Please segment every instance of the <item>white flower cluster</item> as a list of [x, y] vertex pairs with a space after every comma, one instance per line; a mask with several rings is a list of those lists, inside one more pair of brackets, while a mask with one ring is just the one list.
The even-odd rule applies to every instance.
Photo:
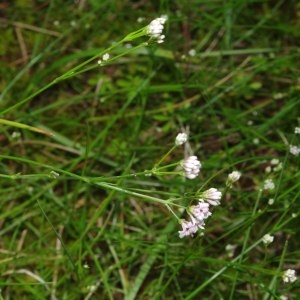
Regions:
[[[295, 145], [289, 144], [289, 151], [292, 155], [297, 156], [299, 156], [300, 152], [300, 147]], [[296, 127], [294, 128], [294, 132], [297, 136], [297, 134], [300, 134], [300, 127]]]
[[179, 233], [179, 237], [182, 238], [186, 236], [192, 236], [200, 229], [204, 229], [205, 224], [205, 220], [212, 214], [210, 211], [210, 206], [219, 205], [222, 194], [221, 192], [214, 188], [212, 188], [200, 194], [203, 198], [199, 199], [198, 204], [190, 207], [189, 206], [188, 210], [191, 220], [182, 220], [181, 223], [182, 229]]
[[234, 255], [235, 250], [237, 247], [237, 245], [233, 244], [229, 244], [225, 246], [225, 250], [227, 253], [228, 257], [232, 258]]
[[100, 58], [97, 63], [100, 65], [104, 62], [108, 60], [109, 60], [110, 57], [109, 53], [105, 53], [102, 57], [102, 61]]
[[280, 171], [282, 168], [283, 167], [282, 162], [280, 162], [277, 158], [273, 158], [270, 162], [270, 166], [269, 164], [265, 169], [266, 174], [267, 173], [276, 172]]
[[290, 153], [295, 156], [298, 156], [300, 153], [300, 147], [294, 145], [290, 145], [289, 148]]
[[265, 234], [262, 239], [262, 242], [266, 245], [267, 245], [273, 242], [274, 240], [274, 236], [272, 236], [269, 234]]
[[266, 179], [264, 182], [264, 184], [263, 189], [266, 190], [273, 190], [275, 187], [275, 185], [272, 179]]
[[185, 176], [189, 179], [195, 179], [199, 174], [201, 166], [201, 164], [197, 157], [198, 156], [190, 156], [182, 162], [182, 166], [185, 172]]
[[285, 271], [282, 277], [284, 282], [287, 283], [292, 283], [296, 281], [297, 279], [296, 275], [296, 271], [291, 269], [289, 269]]
[[156, 40], [157, 43], [163, 43], [164, 41], [165, 35], [162, 34], [164, 27], [164, 25], [167, 19], [167, 16], [162, 16], [160, 17], [155, 19], [150, 22], [147, 29], [147, 33], [151, 38], [152, 39]]
[[190, 49], [188, 52], [189, 56], [194, 57], [195, 57], [196, 53], [196, 50], [194, 49]]
[[49, 174], [49, 177], [55, 179], [59, 177], [60, 175], [60, 174], [52, 170]]
[[232, 184], [240, 179], [241, 175], [242, 174], [238, 171], [233, 171], [233, 172], [229, 174], [226, 182], [226, 186], [231, 187], [232, 187]]
[[210, 188], [202, 193], [201, 196], [211, 205], [215, 206], [220, 205], [220, 200], [222, 196], [222, 193], [215, 188]]
[[188, 138], [187, 134], [185, 133], [179, 133], [176, 137], [175, 141], [175, 145], [178, 146], [183, 144], [186, 143], [186, 142]]
[[[211, 188], [202, 192], [197, 192], [196, 194], [198, 201], [197, 205], [192, 205], [187, 207], [186, 209], [190, 219], [185, 219], [179, 220], [182, 228], [178, 231], [180, 239], [187, 236], [192, 236], [200, 230], [204, 230], [205, 226], [205, 220], [212, 215], [211, 208], [212, 207], [220, 205], [220, 201], [222, 197], [222, 192], [215, 188]], [[189, 179], [195, 179], [199, 175], [201, 167], [202, 167], [201, 163], [196, 156], [192, 155], [183, 160], [180, 165], [184, 171], [185, 177]], [[231, 187], [233, 183], [239, 180], [242, 174], [238, 171], [234, 171], [228, 175], [226, 183], [227, 187]], [[185, 133], [179, 133], [176, 137], [174, 145], [171, 150], [175, 149], [177, 145], [178, 146], [182, 145], [187, 142], [189, 136]]]

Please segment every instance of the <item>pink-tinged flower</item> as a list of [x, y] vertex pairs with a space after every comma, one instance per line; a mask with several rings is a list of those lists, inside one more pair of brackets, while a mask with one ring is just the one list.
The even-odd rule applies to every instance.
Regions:
[[197, 157], [198, 156], [191, 156], [189, 157], [183, 161], [182, 166], [185, 172], [185, 176], [189, 179], [193, 179], [197, 177], [199, 174], [201, 166], [201, 164]]
[[222, 196], [222, 193], [218, 190], [215, 188], [211, 188], [208, 190], [204, 191], [201, 195], [203, 198], [205, 200], [210, 204], [214, 206], [220, 205], [220, 201]]
[[200, 200], [198, 204], [199, 205], [191, 206], [190, 208], [190, 212], [198, 221], [202, 221], [207, 218], [211, 215], [211, 212], [209, 210], [209, 204], [204, 202], [202, 201], [204, 200]]
[[205, 225], [203, 220], [200, 221], [195, 219], [196, 218], [191, 218], [191, 221], [183, 220], [181, 222], [182, 229], [183, 230], [179, 231], [179, 237], [182, 238], [186, 236], [192, 236], [200, 229], [204, 229], [204, 225]]

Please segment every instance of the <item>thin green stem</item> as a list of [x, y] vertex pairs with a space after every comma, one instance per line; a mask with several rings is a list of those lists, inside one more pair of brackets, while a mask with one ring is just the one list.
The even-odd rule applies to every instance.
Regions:
[[172, 209], [169, 204], [165, 204], [168, 209], [174, 216], [179, 222], [180, 220], [173, 210]]
[[[90, 178], [84, 177], [68, 171], [66, 171], [62, 169], [50, 166], [46, 164], [36, 162], [31, 160], [18, 157], [4, 155], [0, 155], [0, 158], [4, 159], [8, 159], [16, 161], [19, 161], [30, 164], [35, 165], [58, 172], [58, 173], [67, 175], [74, 179], [82, 181], [86, 183], [94, 185], [102, 188], [106, 190], [112, 190], [120, 192], [129, 195], [137, 197], [137, 198], [145, 200], [159, 203], [164, 204], [164, 205], [169, 204], [169, 200], [165, 200], [154, 197], [153, 197], [135, 192], [125, 189], [121, 188], [110, 183], [102, 182], [93, 182]], [[8, 178], [11, 179], [13, 178]]]
[[0, 119], [0, 124], [6, 125], [23, 129], [25, 129], [40, 133], [45, 134], [50, 136], [54, 136], [53, 135], [51, 132], [44, 130], [25, 124], [17, 122], [4, 119]]
[[152, 170], [154, 171], [153, 173], [155, 173], [155, 169], [156, 170], [161, 163], [173, 152], [176, 147], [176, 145], [174, 145], [159, 161], [155, 164]]
[[138, 193], [125, 189], [119, 187], [108, 183], [102, 182], [97, 182], [99, 183], [94, 183], [94, 185], [107, 189], [116, 191], [129, 195], [137, 197], [142, 199], [147, 200], [154, 202], [160, 203], [165, 205], [169, 203], [169, 201], [168, 200], [164, 200], [154, 197]]
[[254, 243], [243, 252], [245, 253], [242, 253], [235, 258], [224, 267], [218, 271], [216, 272], [207, 280], [198, 287], [185, 298], [185, 300], [189, 300], [196, 299], [196, 296], [207, 286], [211, 283], [222, 274], [227, 270], [230, 268], [246, 254], [248, 253], [258, 245], [261, 241], [262, 240], [258, 240], [258, 241]]
[[24, 179], [41, 178], [49, 178], [50, 176], [50, 174], [40, 173], [42, 174], [29, 174], [23, 175], [19, 173], [15, 174], [9, 175], [4, 174], [0, 174], [0, 178], [11, 179], [11, 180]]
[[[128, 35], [123, 39], [97, 54], [71, 69], [66, 72], [35, 92], [24, 99], [9, 107], [5, 109], [0, 112], [0, 116], [1, 116], [23, 105], [36, 96], [40, 94], [44, 91], [48, 89], [59, 82], [65, 80], [81, 73], [92, 69], [96, 67], [96, 66], [82, 70], [82, 72], [76, 72], [94, 60], [100, 57], [105, 53], [112, 51], [113, 49], [117, 47], [121, 44], [125, 42], [132, 41], [132, 40], [145, 35], [146, 33], [145, 27]], [[134, 49], [124, 52], [127, 53], [132, 51], [139, 47], [139, 46]], [[116, 58], [124, 55], [126, 54], [121, 54], [114, 58]], [[144, 43], [140, 46], [144, 46], [148, 43]]]
[[[241, 252], [240, 256], [238, 260], [238, 264], [242, 264], [241, 263], [243, 259], [250, 236], [251, 231], [253, 226], [253, 222], [247, 229], [245, 235]], [[258, 208], [259, 202], [261, 198], [262, 192], [262, 190], [260, 190], [257, 197], [254, 208], [253, 208], [251, 216], [254, 219], [256, 213]], [[229, 299], [235, 299], [234, 294], [236, 285], [238, 278], [238, 272], [237, 270], [233, 281], [233, 282]]]

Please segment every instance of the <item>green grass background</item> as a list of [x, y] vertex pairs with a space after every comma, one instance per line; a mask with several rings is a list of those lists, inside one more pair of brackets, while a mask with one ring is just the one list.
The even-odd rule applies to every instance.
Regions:
[[[294, 128], [300, 125], [300, 51], [300, 6], [298, 1], [261, 1], [257, 0], [215, 1], [201, 0], [167, 1], [109, 1], [85, 0], [73, 1], [51, 0], [45, 1], [5, 0], [0, 3], [1, 100], [0, 105], [1, 118], [39, 128], [54, 133], [51, 137], [13, 126], [1, 125], [0, 188], [0, 299], [250, 299], [300, 299], [299, 283], [284, 284], [281, 277], [283, 271], [290, 268], [300, 271], [299, 232], [299, 158], [288, 153], [288, 144], [299, 145], [299, 135], [294, 135]], [[207, 222], [205, 234], [179, 240], [180, 225], [163, 203], [135, 196], [133, 192], [159, 199], [181, 198], [180, 205], [189, 203], [189, 194], [198, 190], [210, 179], [207, 186], [223, 189], [228, 173], [234, 170], [242, 171], [242, 177], [224, 197]], [[69, 70], [121, 40], [124, 36], [145, 26], [153, 19], [165, 13], [169, 18], [165, 28], [166, 39], [163, 44], [142, 47], [104, 65], [57, 83], [22, 104], [18, 104]], [[176, 135], [184, 129], [190, 132], [189, 144], [203, 165], [199, 178], [188, 182], [180, 175], [127, 177], [123, 175], [149, 170], [173, 145]], [[183, 147], [175, 150], [166, 160], [170, 164], [182, 160], [185, 151]], [[273, 158], [279, 159], [283, 166], [280, 171], [268, 173], [264, 171]], [[124, 53], [130, 45], [124, 43], [110, 52], [111, 58]], [[274, 191], [261, 190], [266, 178], [273, 178], [276, 187]], [[260, 240], [267, 232], [275, 236], [274, 242], [266, 247]], [[130, 43], [134, 47], [148, 40], [145, 36]], [[235, 245], [233, 257], [225, 249], [226, 245]], [[55, 179], [48, 176], [52, 169], [61, 175]], [[195, 56], [188, 55], [191, 48], [197, 52]], [[274, 205], [267, 204], [270, 198], [274, 199]]]

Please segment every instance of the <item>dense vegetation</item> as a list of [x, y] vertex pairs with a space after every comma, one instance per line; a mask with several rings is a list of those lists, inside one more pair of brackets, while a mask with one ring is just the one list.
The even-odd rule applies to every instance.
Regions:
[[[0, 2], [1, 41], [0, 46], [1, 97], [0, 212], [0, 299], [227, 299], [299, 299], [300, 289], [296, 277], [300, 267], [299, 219], [300, 83], [300, 7], [297, 1], [261, 1], [257, 0], [217, 1], [202, 0], [174, 1], [18, 0]], [[201, 230], [180, 238], [183, 219], [190, 220], [191, 210], [211, 187], [223, 193], [219, 205], [208, 204], [211, 214]], [[149, 22], [161, 16], [168, 16], [163, 26], [164, 41], [149, 35]], [[181, 160], [196, 155], [201, 165], [196, 178], [187, 171]], [[187, 133], [189, 139], [180, 145], [174, 145], [177, 133]], [[236, 182], [228, 183], [228, 174], [239, 171], [242, 175]]]

